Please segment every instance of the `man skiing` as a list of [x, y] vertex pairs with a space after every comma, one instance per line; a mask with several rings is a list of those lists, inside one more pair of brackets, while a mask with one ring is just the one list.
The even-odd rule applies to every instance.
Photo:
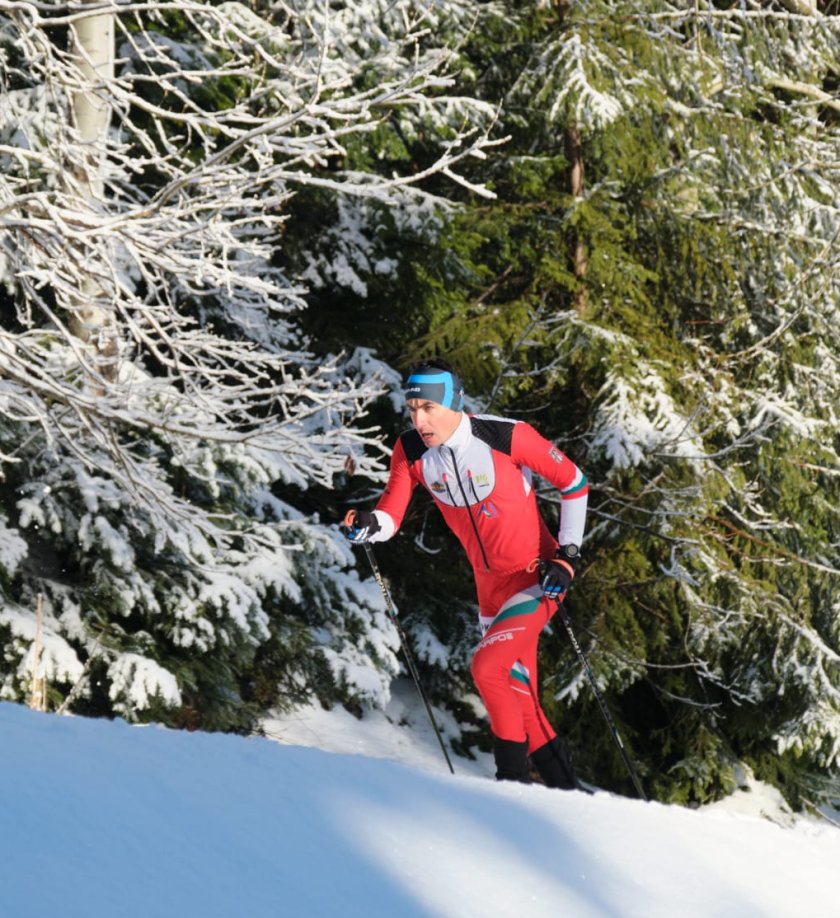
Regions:
[[[551, 726], [538, 700], [537, 653], [539, 635], [565, 596], [577, 568], [586, 515], [588, 483], [580, 468], [527, 423], [488, 415], [469, 415], [463, 409], [463, 384], [450, 364], [434, 359], [412, 367], [404, 393], [414, 428], [401, 434], [392, 454], [389, 480], [374, 510], [347, 513], [344, 533], [354, 543], [385, 541], [398, 531], [416, 485], [425, 486], [466, 552], [475, 576], [482, 638], [472, 657], [471, 673], [490, 718], [497, 779], [529, 782], [531, 762], [548, 787], [571, 788], [579, 786], [564, 743]], [[562, 497], [558, 538], [554, 538], [539, 512], [531, 480], [534, 472], [557, 487]]]

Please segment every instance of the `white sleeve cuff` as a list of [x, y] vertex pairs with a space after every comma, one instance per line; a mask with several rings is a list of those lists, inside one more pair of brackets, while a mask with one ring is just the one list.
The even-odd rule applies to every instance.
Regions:
[[559, 545], [573, 544], [582, 546], [586, 518], [587, 504], [587, 496], [569, 500], [562, 500], [560, 510], [560, 522], [558, 536]]

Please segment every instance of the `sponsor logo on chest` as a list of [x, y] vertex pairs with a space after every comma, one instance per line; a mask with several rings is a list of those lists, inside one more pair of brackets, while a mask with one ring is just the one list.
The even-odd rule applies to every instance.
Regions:
[[491, 447], [474, 437], [465, 448], [459, 449], [457, 455], [445, 446], [427, 451], [421, 460], [423, 480], [429, 490], [440, 503], [448, 505], [464, 506], [464, 497], [469, 505], [479, 504], [491, 494], [495, 485], [495, 472]]

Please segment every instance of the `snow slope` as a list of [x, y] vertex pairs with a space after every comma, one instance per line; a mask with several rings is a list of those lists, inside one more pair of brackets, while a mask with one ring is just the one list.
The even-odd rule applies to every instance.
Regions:
[[[561, 792], [488, 781], [489, 763], [455, 760], [456, 776], [449, 775], [439, 750], [383, 716], [359, 723], [344, 713], [305, 712], [267, 724], [268, 733], [305, 745], [284, 745], [272, 739], [201, 734], [43, 714], [4, 702], [0, 707], [2, 826], [0, 830], [0, 918], [269, 918], [322, 916], [402, 918], [524, 916], [668, 916], [840, 916], [840, 831], [829, 824], [800, 820], [790, 829], [725, 806], [698, 811], [614, 797]], [[356, 744], [356, 755], [316, 748], [325, 738], [334, 746]], [[387, 752], [389, 740], [400, 761], [376, 757]]]

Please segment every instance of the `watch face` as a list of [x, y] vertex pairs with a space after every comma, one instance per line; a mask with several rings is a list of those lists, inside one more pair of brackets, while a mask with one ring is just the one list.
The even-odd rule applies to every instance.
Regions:
[[579, 554], [579, 550], [578, 545], [570, 544], [563, 547], [563, 550], [567, 558], [576, 558]]

